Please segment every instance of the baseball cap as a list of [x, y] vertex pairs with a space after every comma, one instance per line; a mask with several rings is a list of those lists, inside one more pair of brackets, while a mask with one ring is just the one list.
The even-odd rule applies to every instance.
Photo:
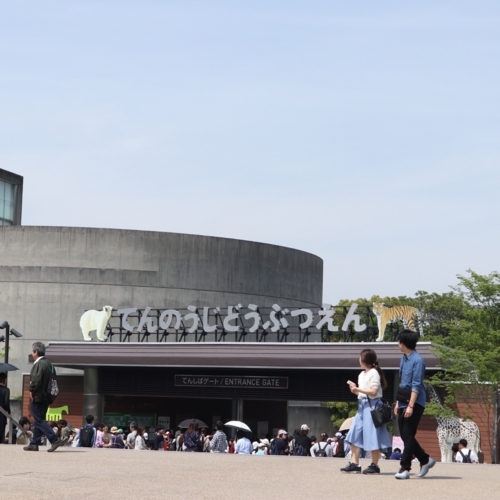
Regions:
[[301, 430], [308, 431], [311, 429], [306, 425], [308, 424], [302, 424], [301, 426]]
[[335, 436], [340, 438], [341, 436], [342, 438], [342, 434], [339, 432], [338, 431], [335, 435]]
[[288, 435], [286, 434], [288, 434], [286, 430], [280, 429], [278, 432], [278, 436], [284, 434]]

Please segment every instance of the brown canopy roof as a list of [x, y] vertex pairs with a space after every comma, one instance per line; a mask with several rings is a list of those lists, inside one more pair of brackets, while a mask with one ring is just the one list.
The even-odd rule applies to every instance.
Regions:
[[[261, 368], [323, 369], [359, 369], [359, 354], [361, 350], [369, 348], [376, 350], [381, 368], [397, 370], [402, 355], [396, 343], [218, 343], [97, 343], [75, 342], [53, 342], [48, 345], [46, 353], [48, 359], [56, 365], [72, 368], [81, 368], [93, 366], [128, 366], [173, 367]], [[431, 351], [432, 343], [422, 342], [416, 348], [425, 361], [427, 369], [439, 369], [439, 360]]]

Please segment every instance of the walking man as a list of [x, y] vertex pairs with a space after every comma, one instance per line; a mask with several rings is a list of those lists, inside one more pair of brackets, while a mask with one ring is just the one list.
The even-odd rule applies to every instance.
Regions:
[[415, 349], [418, 339], [418, 333], [406, 329], [399, 335], [399, 348], [403, 355], [400, 364], [400, 383], [397, 393], [397, 399], [394, 410], [397, 416], [400, 433], [404, 444], [404, 448], [400, 463], [401, 467], [399, 472], [394, 476], [398, 479], [408, 479], [413, 455], [419, 460], [421, 469], [416, 477], [424, 477], [437, 461], [425, 453], [415, 438], [418, 426], [426, 405], [426, 392], [424, 384], [425, 362]]
[[34, 363], [30, 375], [30, 382], [29, 387], [31, 403], [31, 411], [34, 420], [33, 429], [33, 437], [30, 444], [23, 449], [26, 451], [38, 451], [42, 437], [44, 434], [51, 444], [51, 447], [46, 451], [53, 452], [60, 446], [65, 445], [68, 439], [60, 440], [45, 419], [49, 404], [46, 391], [52, 370], [52, 365], [45, 359], [45, 345], [40, 342], [35, 342], [32, 347]]

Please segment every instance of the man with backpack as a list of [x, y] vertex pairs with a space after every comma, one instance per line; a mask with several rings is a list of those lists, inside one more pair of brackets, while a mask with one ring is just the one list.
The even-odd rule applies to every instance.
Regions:
[[459, 450], [455, 456], [455, 462], [460, 463], [478, 463], [478, 457], [474, 451], [467, 448], [468, 442], [464, 439], [460, 439], [458, 446]]
[[278, 433], [276, 438], [272, 440], [271, 444], [270, 453], [272, 455], [289, 455], [288, 434], [286, 430], [280, 429]]
[[311, 438], [308, 435], [310, 429], [307, 424], [302, 424], [299, 435], [295, 436], [294, 452], [294, 456], [310, 456], [310, 451], [312, 444]]
[[30, 382], [29, 387], [31, 403], [31, 412], [34, 420], [33, 427], [33, 437], [29, 445], [23, 448], [26, 451], [38, 451], [44, 434], [52, 446], [46, 451], [52, 452], [67, 443], [68, 439], [59, 439], [56, 434], [45, 419], [49, 405], [53, 402], [58, 391], [53, 391], [54, 385], [57, 390], [57, 383], [55, 379], [55, 371], [53, 367], [45, 358], [45, 345], [40, 342], [35, 342], [32, 347], [32, 354], [34, 362], [30, 375]]
[[86, 423], [82, 428], [80, 432], [79, 438], [79, 442], [78, 446], [81, 447], [93, 448], [96, 440], [97, 434], [97, 430], [94, 425], [94, 416], [89, 414], [85, 417]]
[[326, 433], [321, 433], [321, 440], [312, 446], [310, 452], [312, 457], [333, 457], [333, 451], [332, 447], [328, 441], [328, 437]]

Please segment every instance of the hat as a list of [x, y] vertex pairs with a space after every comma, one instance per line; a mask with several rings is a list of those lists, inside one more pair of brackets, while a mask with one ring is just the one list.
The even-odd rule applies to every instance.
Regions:
[[334, 435], [337, 437], [341, 438], [342, 436], [343, 435], [339, 432], [338, 432]]
[[252, 446], [254, 450], [258, 448], [259, 444], [256, 440], [255, 442], [252, 443]]
[[266, 438], [262, 438], [264, 439], [260, 439], [261, 444], [263, 444], [265, 446], [270, 446], [270, 443], [268, 439]]
[[288, 435], [287, 431], [282, 429], [281, 428], [278, 432], [277, 436], [278, 434], [278, 436], [284, 434]]
[[263, 442], [259, 442], [261, 443], [258, 443], [258, 448], [265, 448], [266, 446], [267, 445]]
[[306, 425], [308, 424], [302, 424], [301, 427], [301, 431], [308, 431], [311, 429]]
[[121, 429], [118, 429], [118, 434], [123, 434], [123, 429], [119, 428]]
[[115, 426], [114, 426], [110, 429], [110, 433], [113, 434], [117, 434], [119, 431], [117, 427]]

